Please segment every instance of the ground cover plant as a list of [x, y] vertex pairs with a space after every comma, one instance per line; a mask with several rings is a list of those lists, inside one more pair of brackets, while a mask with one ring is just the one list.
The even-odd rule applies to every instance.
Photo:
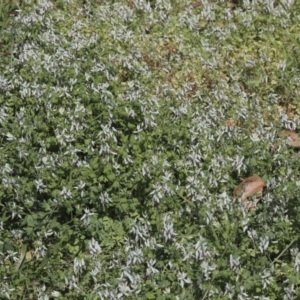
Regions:
[[[299, 62], [300, 0], [264, 1], [205, 1], [199, 2], [158, 0], [154, 1], [6, 1], [2, 0], [0, 44], [0, 178], [0, 299], [291, 299], [299, 299], [300, 246], [299, 241], [299, 155], [292, 139], [300, 124], [299, 86], [300, 82]], [[231, 194], [242, 180], [255, 175], [261, 177], [266, 186], [256, 208], [250, 210]]]

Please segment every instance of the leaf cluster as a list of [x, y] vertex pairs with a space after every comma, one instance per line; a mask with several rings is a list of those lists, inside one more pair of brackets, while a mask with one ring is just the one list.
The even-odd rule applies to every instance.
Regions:
[[[289, 299], [299, 296], [300, 256], [299, 252], [299, 153], [277, 133], [285, 129], [296, 131], [300, 124], [298, 96], [299, 78], [299, 27], [300, 1], [271, 1], [267, 3], [243, 1], [207, 1], [200, 5], [189, 6], [187, 1], [71, 1], [51, 1], [1, 2], [0, 67], [0, 298], [20, 299]], [[249, 212], [238, 200], [233, 201], [232, 192], [241, 179], [256, 174], [268, 184], [256, 209]], [[9, 13], [15, 7], [19, 8], [13, 16]]]

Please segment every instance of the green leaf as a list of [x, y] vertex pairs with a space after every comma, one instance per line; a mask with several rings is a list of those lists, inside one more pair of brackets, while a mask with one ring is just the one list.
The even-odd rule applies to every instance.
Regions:
[[114, 173], [111, 173], [107, 175], [107, 177], [110, 181], [114, 181], [116, 177]]
[[15, 249], [13, 245], [7, 242], [4, 242], [3, 246], [3, 250], [6, 251], [15, 251]]
[[21, 248], [20, 255], [19, 259], [16, 264], [16, 270], [20, 270], [19, 269], [21, 266], [23, 262], [26, 255], [27, 249], [27, 245], [25, 244], [23, 244]]
[[147, 299], [155, 299], [156, 297], [154, 293], [152, 292], [147, 292], [149, 293], [145, 293], [147, 294], [145, 295]]

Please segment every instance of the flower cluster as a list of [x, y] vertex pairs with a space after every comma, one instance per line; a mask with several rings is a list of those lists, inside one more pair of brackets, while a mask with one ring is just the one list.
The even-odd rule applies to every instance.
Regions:
[[[19, 9], [1, 35], [1, 46], [9, 48], [9, 57], [1, 49], [0, 102], [1, 149], [0, 154], [0, 199], [2, 214], [0, 221], [1, 240], [0, 245], [0, 297], [15, 299], [29, 295], [39, 299], [83, 297], [105, 299], [220, 299], [272, 299], [276, 296], [290, 300], [299, 296], [297, 275], [300, 269], [300, 258], [297, 246], [293, 244], [298, 231], [298, 156], [276, 132], [283, 129], [296, 131], [300, 123], [299, 105], [291, 99], [299, 94], [299, 68], [296, 58], [300, 50], [293, 44], [299, 37], [299, 9], [293, 1], [243, 1], [239, 4], [205, 1], [200, 6], [166, 0], [150, 1], [139, 0], [96, 3], [92, 1], [54, 1], [41, 0]], [[267, 187], [256, 210], [249, 212], [239, 201], [233, 202], [232, 191], [241, 179], [254, 174], [264, 177]]]

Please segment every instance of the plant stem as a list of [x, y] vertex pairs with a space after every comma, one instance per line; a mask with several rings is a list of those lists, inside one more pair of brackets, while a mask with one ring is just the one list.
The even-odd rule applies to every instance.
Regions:
[[279, 259], [289, 248], [298, 238], [294, 238], [286, 247], [273, 261], [271, 264], [272, 266], [278, 259], [279, 261]]

